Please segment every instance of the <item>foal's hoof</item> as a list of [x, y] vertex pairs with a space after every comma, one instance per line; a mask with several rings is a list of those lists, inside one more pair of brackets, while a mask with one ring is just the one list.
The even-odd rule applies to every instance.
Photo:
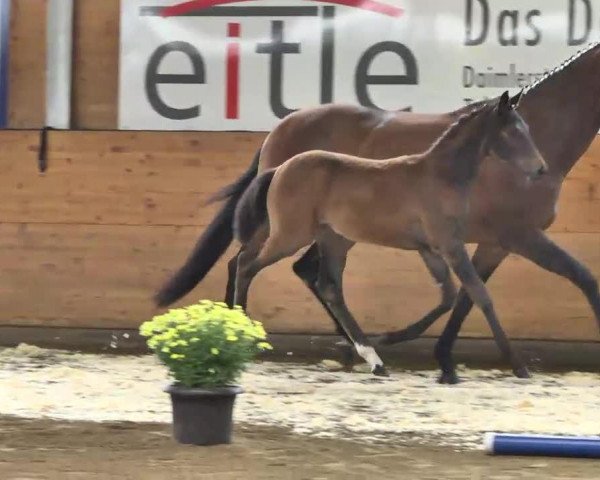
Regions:
[[388, 377], [390, 376], [387, 370], [386, 369], [383, 365], [376, 365], [372, 370], [372, 374], [376, 376], [383, 377]]
[[336, 343], [337, 350], [340, 357], [340, 362], [343, 366], [343, 370], [347, 372], [351, 372], [355, 364], [355, 360], [353, 348], [346, 342], [342, 341]]
[[531, 378], [531, 375], [527, 368], [528, 367], [521, 367], [519, 368], [513, 369], [513, 371], [514, 375], [518, 378], [525, 379], [527, 379]]
[[457, 372], [442, 372], [439, 378], [438, 379], [438, 383], [441, 384], [445, 384], [454, 385], [460, 383], [460, 380], [456, 373]]

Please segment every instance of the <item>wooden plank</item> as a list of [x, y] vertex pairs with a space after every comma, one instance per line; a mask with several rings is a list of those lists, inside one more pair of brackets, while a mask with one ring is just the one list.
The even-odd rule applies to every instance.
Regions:
[[72, 114], [73, 128], [84, 129], [117, 129], [118, 105], [119, 32], [120, 0], [75, 0], [74, 5], [73, 87], [73, 103]]
[[[3, 200], [0, 204], [0, 218], [7, 222], [48, 223], [204, 226], [211, 220], [215, 210], [201, 206], [208, 195], [234, 180], [247, 168], [265, 134], [253, 133], [199, 132], [72, 132], [51, 132], [49, 142], [49, 168], [45, 176], [37, 175], [36, 159], [39, 137], [38, 132], [0, 132], [3, 148], [0, 152], [0, 171], [3, 177]], [[600, 232], [600, 158], [586, 155], [576, 166], [565, 182], [560, 198], [558, 219], [549, 231], [556, 232]]]
[[[0, 152], [0, 167], [6, 187], [3, 191], [3, 201], [0, 207], [0, 218], [9, 222], [132, 224], [179, 225], [205, 225], [212, 217], [214, 209], [201, 208], [203, 203], [209, 195], [235, 179], [247, 168], [265, 134], [195, 133], [158, 134], [147, 132], [57, 132], [50, 135], [49, 169], [44, 177], [37, 175], [36, 158], [39, 139], [37, 134], [20, 135], [19, 140]], [[7, 133], [0, 133], [0, 140]]]
[[8, 123], [11, 128], [38, 128], [43, 126], [45, 122], [45, 77], [46, 55], [46, 0], [12, 0], [11, 6], [9, 71], [9, 81]]
[[[153, 292], [185, 258], [199, 231], [192, 227], [30, 224], [0, 224], [0, 323], [6, 325], [30, 325], [111, 328], [134, 328], [154, 313], [150, 298]], [[519, 258], [511, 257], [491, 281], [490, 288], [503, 324], [512, 338], [526, 338], [598, 341], [597, 326], [582, 294], [567, 281], [543, 271]], [[438, 301], [438, 293], [416, 254], [360, 245], [352, 251], [345, 278], [348, 303], [365, 330], [374, 333], [401, 327], [415, 320]], [[264, 320], [270, 331], [281, 333], [324, 333], [333, 331], [331, 323], [311, 295], [291, 271], [290, 259], [261, 272], [251, 292], [250, 310], [255, 317]], [[600, 276], [600, 234], [554, 234], [556, 241], [588, 265], [596, 276]], [[185, 305], [201, 298], [222, 299], [225, 283], [225, 262], [233, 253], [233, 247], [201, 285], [179, 303]], [[462, 334], [471, 337], [489, 337], [488, 329], [478, 312], [467, 320]], [[441, 324], [427, 333], [438, 334]]]

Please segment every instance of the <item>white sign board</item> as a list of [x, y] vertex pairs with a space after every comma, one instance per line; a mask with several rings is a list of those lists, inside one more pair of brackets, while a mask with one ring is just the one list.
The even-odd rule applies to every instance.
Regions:
[[6, 128], [8, 121], [8, 100], [9, 96], [8, 87], [9, 81], [8, 77], [10, 37], [10, 19], [11, 5], [10, 0], [0, 0], [0, 128]]
[[444, 112], [474, 101], [495, 96], [508, 88], [513, 94], [599, 37], [600, 0], [260, 0], [198, 0], [181, 3], [165, 0], [129, 0], [121, 2], [121, 31], [119, 125], [121, 129], [268, 131], [292, 110], [328, 102], [360, 104], [388, 110], [409, 109], [418, 112]]

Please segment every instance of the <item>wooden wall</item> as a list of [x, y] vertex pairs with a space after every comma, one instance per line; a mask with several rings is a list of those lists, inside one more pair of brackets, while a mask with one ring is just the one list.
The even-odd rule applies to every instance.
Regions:
[[111, 129], [117, 127], [118, 101], [119, 28], [120, 0], [75, 0], [74, 21], [73, 82], [73, 101], [72, 116], [73, 128], [86, 129]]
[[[74, 0], [74, 25], [72, 99], [72, 127], [78, 129], [113, 129], [117, 126], [119, 40], [119, 0]], [[12, 0], [9, 70], [9, 126], [13, 128], [39, 128], [44, 125], [45, 113], [46, 19], [47, 0]]]
[[46, 0], [12, 0], [11, 5], [9, 68], [9, 82], [8, 123], [11, 128], [38, 128], [43, 126], [45, 121], [45, 95], [46, 19]]
[[[0, 209], [0, 324], [122, 328], [135, 327], [154, 313], [150, 298], [155, 289], [184, 261], [196, 239], [213, 216], [216, 206], [202, 207], [207, 195], [237, 177], [248, 165], [263, 134], [115, 132], [51, 132], [49, 139], [49, 169], [43, 177], [37, 171], [38, 131], [0, 132], [0, 173], [3, 185]], [[510, 257], [489, 284], [503, 322], [511, 337], [598, 340], [597, 326], [582, 294], [569, 283], [518, 258]], [[347, 301], [366, 330], [373, 332], [399, 327], [415, 320], [437, 301], [438, 292], [415, 253], [361, 246], [351, 252], [346, 278]], [[600, 278], [600, 144], [598, 140], [566, 181], [560, 204], [560, 217], [552, 229], [552, 237], [589, 266]], [[290, 260], [261, 273], [252, 292], [250, 306], [253, 315], [265, 321], [272, 332], [331, 332], [330, 322], [290, 268]], [[222, 261], [182, 303], [189, 303], [202, 298], [221, 299], [225, 284], [225, 265]], [[488, 328], [478, 312], [467, 321], [463, 334], [467, 336], [488, 336]]]

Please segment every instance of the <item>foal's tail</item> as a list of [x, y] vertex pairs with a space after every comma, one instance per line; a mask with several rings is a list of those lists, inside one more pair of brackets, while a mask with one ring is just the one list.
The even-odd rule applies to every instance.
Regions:
[[237, 181], [225, 187], [210, 198], [208, 203], [220, 200], [227, 200], [221, 209], [198, 240], [185, 263], [174, 275], [154, 296], [154, 300], [157, 306], [162, 307], [168, 306], [188, 293], [204, 278], [220, 257], [224, 254], [231, 242], [233, 237], [232, 223], [236, 206], [242, 195], [257, 174], [260, 155], [260, 148], [256, 154], [250, 167]]
[[236, 208], [233, 227], [235, 238], [243, 244], [248, 243], [253, 237], [260, 226], [264, 224], [267, 219], [267, 194], [271, 183], [276, 172], [276, 168], [265, 171], [254, 180], [243, 194]]

